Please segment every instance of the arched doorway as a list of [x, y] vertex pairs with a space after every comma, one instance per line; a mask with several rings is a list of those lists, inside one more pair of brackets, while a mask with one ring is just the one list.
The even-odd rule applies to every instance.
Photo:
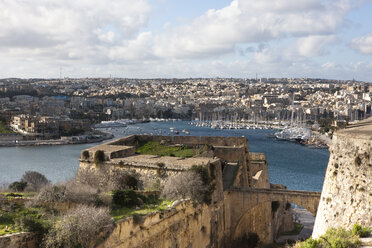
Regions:
[[[289, 235], [293, 231], [295, 230], [295, 226], [294, 222], [305, 224], [306, 232], [311, 234], [313, 226], [315, 220], [315, 216], [305, 209], [293, 203], [282, 201], [265, 201], [267, 202], [262, 202], [254, 206], [246, 211], [239, 220], [232, 235], [232, 240], [238, 239], [250, 233], [256, 233], [259, 237], [261, 242], [266, 243], [270, 243], [274, 241], [284, 233]], [[291, 235], [289, 238], [296, 240], [296, 236]]]

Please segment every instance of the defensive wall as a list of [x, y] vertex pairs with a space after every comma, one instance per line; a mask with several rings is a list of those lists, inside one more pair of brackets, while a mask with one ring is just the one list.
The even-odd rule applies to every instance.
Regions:
[[[143, 179], [161, 179], [163, 183], [172, 175], [186, 171], [196, 164], [206, 166], [216, 186], [210, 205], [189, 206], [184, 203], [174, 209], [165, 212], [142, 217], [140, 222], [134, 219], [128, 219], [118, 222], [116, 228], [102, 247], [158, 247], [228, 247], [233, 240], [240, 238], [250, 232], [256, 232], [263, 243], [271, 243], [279, 233], [292, 230], [293, 224], [291, 202], [299, 205], [315, 213], [320, 194], [305, 193], [273, 189], [274, 185], [270, 184], [269, 179], [268, 166], [265, 154], [249, 152], [248, 141], [243, 137], [230, 137], [164, 136], [133, 135], [91, 148], [82, 152], [80, 162], [80, 169], [100, 170], [104, 168], [112, 168], [126, 170], [133, 170], [140, 174]], [[203, 153], [191, 158], [182, 158], [137, 154], [135, 152], [138, 146], [149, 141], [155, 141], [168, 146], [207, 147]], [[99, 164], [94, 164], [94, 154], [99, 150], [104, 151], [104, 161]], [[163, 173], [159, 176], [159, 163]], [[286, 188], [280, 185], [275, 188]]]
[[[297, 191], [280, 189], [250, 188], [231, 188], [225, 192], [225, 206], [231, 210], [225, 216], [226, 227], [230, 227], [230, 233], [233, 238], [241, 236], [243, 231], [257, 232], [265, 235], [260, 236], [264, 241], [269, 242], [275, 238], [274, 226], [272, 216], [280, 207], [287, 211], [291, 208], [287, 203], [293, 203], [306, 209], [316, 217], [316, 214], [320, 198], [320, 193], [316, 192]], [[271, 211], [260, 211], [264, 208], [271, 208]]]
[[337, 132], [334, 135], [330, 149], [330, 157], [326, 172], [318, 213], [316, 219], [313, 233], [313, 237], [318, 237], [325, 233], [328, 228], [333, 227], [337, 228], [339, 227], [350, 228], [356, 223], [365, 226], [372, 226], [372, 128], [372, 118]]
[[116, 228], [106, 241], [98, 248], [109, 248], [113, 247], [126, 248], [182, 247], [194, 248], [207, 247], [223, 247], [224, 232], [223, 219], [223, 206], [221, 203], [210, 206], [204, 205], [194, 206], [192, 202], [188, 201], [182, 203], [174, 208], [163, 212], [159, 212], [143, 217], [135, 218], [131, 217], [116, 223]]

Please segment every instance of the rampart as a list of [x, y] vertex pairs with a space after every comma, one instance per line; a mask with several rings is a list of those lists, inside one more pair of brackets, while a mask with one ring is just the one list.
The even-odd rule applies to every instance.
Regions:
[[325, 181], [323, 187], [319, 209], [316, 219], [313, 233], [313, 237], [318, 237], [325, 233], [326, 230], [331, 227], [341, 227], [350, 228], [357, 223], [366, 226], [372, 226], [372, 150], [372, 124], [370, 120], [364, 123], [362, 122], [355, 126], [335, 133], [330, 150], [330, 157], [326, 173]]
[[[279, 191], [272, 190], [269, 182], [268, 165], [265, 154], [255, 153], [250, 153], [247, 140], [243, 137], [229, 137], [164, 136], [132, 135], [82, 151], [80, 162], [80, 170], [91, 170], [114, 169], [134, 171], [139, 174], [141, 180], [159, 180], [164, 184], [170, 176], [189, 170], [194, 165], [206, 166], [215, 186], [211, 205], [200, 205], [196, 207], [183, 204], [163, 213], [158, 213], [144, 217], [139, 222], [135, 219], [127, 219], [117, 223], [117, 227], [102, 247], [227, 247], [234, 240], [242, 237], [250, 231], [256, 232], [264, 243], [270, 243], [282, 231], [290, 231], [293, 227], [292, 214], [289, 202], [296, 198], [287, 196], [285, 190]], [[154, 141], [166, 146], [183, 146], [195, 149], [204, 148], [203, 153], [189, 158], [181, 158], [166, 156], [136, 154], [136, 148], [150, 141]], [[305, 207], [311, 206], [309, 210], [315, 212], [316, 202], [306, 205], [311, 200], [308, 195], [297, 195], [296, 202]], [[93, 158], [100, 149], [104, 154], [104, 160], [96, 164]]]
[[159, 212], [137, 219], [132, 217], [118, 222], [115, 230], [106, 241], [98, 248], [109, 248], [113, 247], [124, 248], [142, 248], [165, 247], [187, 247], [191, 248], [210, 247], [223, 247], [224, 232], [223, 219], [223, 207], [221, 203], [212, 207], [205, 205], [194, 206], [192, 202], [184, 202], [170, 210], [163, 212]]

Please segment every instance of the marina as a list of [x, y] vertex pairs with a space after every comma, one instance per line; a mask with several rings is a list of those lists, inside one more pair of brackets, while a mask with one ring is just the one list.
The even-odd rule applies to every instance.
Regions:
[[[270, 177], [272, 182], [287, 185], [289, 189], [300, 190], [321, 191], [322, 185], [324, 178], [324, 173], [329, 157], [329, 153], [327, 149], [311, 149], [306, 146], [302, 146], [294, 142], [280, 141], [272, 137], [277, 130], [263, 129], [213, 129], [209, 127], [199, 127], [190, 124], [186, 121], [174, 121], [174, 130], [182, 130], [177, 134], [170, 132], [172, 121], [152, 121], [154, 122], [138, 123], [124, 127], [110, 128], [100, 128], [114, 134], [116, 138], [133, 134], [164, 135], [220, 136], [245, 136], [248, 140], [250, 151], [266, 153], [269, 166]], [[0, 184], [12, 182], [19, 179], [26, 170], [34, 170], [44, 174], [48, 178], [54, 182], [67, 180], [75, 176], [79, 163], [78, 159], [82, 150], [92, 146], [97, 145], [97, 143], [91, 144], [79, 144], [73, 145], [51, 146], [9, 147], [0, 148], [0, 156], [7, 159], [1, 159], [0, 164], [0, 171], [6, 171], [7, 173], [0, 173]], [[181, 131], [186, 130], [190, 133]]]

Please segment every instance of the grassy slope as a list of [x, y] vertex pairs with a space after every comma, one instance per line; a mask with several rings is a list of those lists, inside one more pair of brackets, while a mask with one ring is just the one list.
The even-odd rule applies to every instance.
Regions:
[[45, 222], [45, 224], [51, 220], [45, 215], [45, 209], [41, 207], [33, 208], [26, 208], [23, 206], [16, 205], [12, 211], [8, 211], [0, 210], [0, 236], [7, 234], [16, 233], [22, 231], [18, 225], [17, 224], [22, 217], [25, 216], [31, 216], [36, 219], [43, 223]]
[[200, 151], [185, 147], [177, 146], [169, 146], [161, 145], [160, 143], [156, 142], [148, 142], [138, 148], [137, 148], [136, 152], [142, 154], [156, 155], [163, 156], [170, 156], [186, 158], [187, 157], [191, 157], [200, 153], [198, 152]]
[[153, 212], [165, 210], [169, 207], [167, 206], [172, 204], [172, 201], [160, 200], [157, 203], [153, 204], [144, 204], [140, 209], [130, 208], [125, 207], [119, 209], [115, 209], [111, 211], [111, 215], [114, 219], [116, 221], [134, 215], [146, 215]]

